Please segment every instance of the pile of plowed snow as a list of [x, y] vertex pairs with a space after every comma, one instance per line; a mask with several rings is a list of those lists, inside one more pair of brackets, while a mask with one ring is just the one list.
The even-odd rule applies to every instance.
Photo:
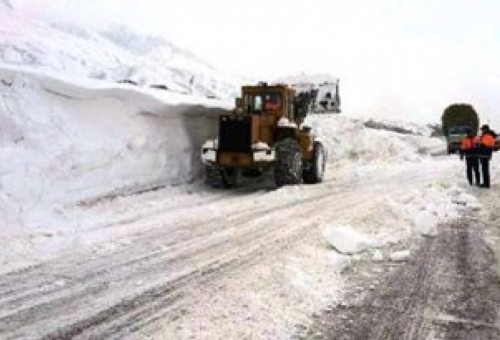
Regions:
[[213, 107], [214, 103], [191, 97], [164, 93], [156, 95], [124, 87], [110, 88], [96, 82], [83, 85], [70, 84], [39, 74], [3, 69], [0, 73], [0, 130], [0, 224], [11, 228], [24, 225], [34, 226], [45, 223], [46, 217], [55, 208], [66, 204], [82, 202], [103, 196], [137, 191], [158, 186], [185, 184], [200, 177], [199, 149], [203, 141], [215, 133], [217, 114], [225, 104]]
[[[430, 137], [430, 130], [425, 134], [426, 129], [421, 129], [422, 133], [409, 134], [375, 128], [368, 127], [365, 120], [352, 118], [342, 115], [332, 115], [325, 114], [306, 117], [306, 124], [310, 125], [325, 145], [328, 151], [330, 163], [340, 164], [353, 162], [370, 163], [377, 163], [391, 161], [419, 161], [432, 155], [443, 153], [445, 144], [443, 140], [439, 138]], [[408, 131], [415, 130], [415, 124], [407, 123]], [[404, 122], [400, 122], [400, 126], [405, 126]]]

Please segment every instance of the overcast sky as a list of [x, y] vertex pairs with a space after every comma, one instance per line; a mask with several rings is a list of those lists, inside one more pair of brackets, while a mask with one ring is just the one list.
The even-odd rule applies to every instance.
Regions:
[[27, 8], [35, 15], [46, 15], [85, 22], [96, 26], [125, 22], [137, 29], [166, 36], [175, 44], [188, 49], [215, 66], [231, 72], [265, 80], [280, 76], [301, 73], [328, 73], [340, 77], [344, 104], [349, 110], [391, 116], [410, 115], [415, 119], [437, 120], [445, 107], [454, 102], [469, 102], [484, 116], [483, 121], [500, 122], [500, 114], [496, 111], [500, 106], [500, 1], [494, 0], [315, 0], [307, 2], [303, 0], [98, 0], [13, 0], [17, 4]]

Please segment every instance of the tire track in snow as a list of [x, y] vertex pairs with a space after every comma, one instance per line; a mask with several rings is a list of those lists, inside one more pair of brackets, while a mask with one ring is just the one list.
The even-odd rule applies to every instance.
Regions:
[[500, 335], [500, 319], [498, 314], [500, 302], [500, 279], [496, 271], [497, 264], [492, 251], [485, 242], [484, 226], [475, 221], [465, 220], [443, 227], [441, 233], [435, 239], [426, 239], [409, 263], [403, 265], [385, 279], [379, 290], [368, 294], [358, 302], [354, 296], [343, 306], [331, 309], [318, 318], [309, 333], [303, 338], [310, 339], [481, 339], [498, 339]]
[[[226, 212], [231, 215], [221, 223], [221, 219], [198, 219], [177, 227], [178, 231], [188, 228], [192, 234], [181, 233], [174, 240], [171, 233], [165, 234], [158, 228], [139, 236], [126, 249], [95, 259], [87, 259], [82, 255], [54, 260], [43, 266], [0, 276], [0, 334], [11, 337], [42, 336], [64, 337], [80, 335], [84, 338], [121, 333], [126, 334], [166, 314], [173, 304], [180, 304], [189, 287], [222, 275], [232, 268], [255, 263], [259, 257], [288, 245], [292, 242], [300, 242], [300, 235], [318, 225], [309, 218], [318, 215], [332, 217], [350, 213], [354, 209], [359, 212], [385, 199], [386, 192], [380, 193], [378, 184], [363, 185], [364, 193], [329, 190], [312, 187], [309, 197], [291, 203], [283, 202], [267, 207], [233, 207]], [[409, 179], [425, 182], [429, 180], [428, 175], [417, 178], [412, 174], [401, 173], [397, 179], [399, 183], [408, 183]], [[391, 194], [403, 193], [408, 188], [404, 186], [390, 190]], [[74, 294], [87, 288], [92, 290], [93, 296]], [[146, 285], [137, 288], [136, 281], [147, 281]], [[23, 282], [16, 290], [12, 290], [12, 284]], [[62, 278], [67, 281], [57, 284]], [[298, 225], [290, 225], [291, 220]]]

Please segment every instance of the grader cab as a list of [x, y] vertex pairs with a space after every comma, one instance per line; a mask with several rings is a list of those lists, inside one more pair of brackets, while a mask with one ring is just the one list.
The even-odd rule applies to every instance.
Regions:
[[324, 172], [326, 156], [324, 147], [315, 137], [310, 128], [301, 126], [308, 111], [296, 96], [294, 88], [282, 84], [272, 85], [261, 83], [255, 86], [243, 86], [241, 96], [236, 101], [236, 106], [231, 114], [224, 114], [219, 117], [219, 129], [217, 138], [206, 142], [202, 147], [202, 160], [205, 165], [207, 182], [214, 187], [230, 187], [234, 186], [239, 175], [247, 176], [259, 174], [267, 170], [273, 170], [276, 186], [290, 185], [302, 183], [317, 183], [322, 181]]

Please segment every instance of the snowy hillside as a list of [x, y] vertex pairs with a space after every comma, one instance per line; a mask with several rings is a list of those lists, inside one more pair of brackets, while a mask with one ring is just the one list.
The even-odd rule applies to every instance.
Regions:
[[65, 21], [55, 22], [33, 17], [29, 12], [19, 11], [8, 2], [2, 2], [0, 6], [0, 18], [2, 22], [0, 29], [0, 61], [8, 65], [24, 66], [72, 78], [89, 78], [105, 80], [112, 82], [124, 81], [136, 83], [141, 86], [159, 85], [172, 91], [217, 98], [231, 98], [236, 95], [241, 79], [228, 75], [209, 66], [187, 51], [182, 50], [163, 38], [136, 34], [124, 26], [111, 28], [105, 31], [97, 31]]

